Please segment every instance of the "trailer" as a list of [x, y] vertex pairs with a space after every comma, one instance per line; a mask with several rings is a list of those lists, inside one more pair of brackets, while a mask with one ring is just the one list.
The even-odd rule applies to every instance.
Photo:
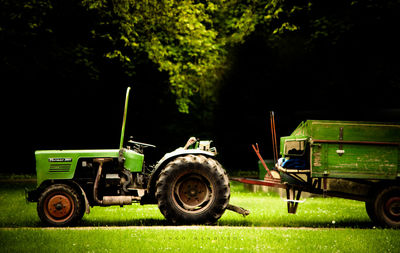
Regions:
[[353, 121], [309, 120], [303, 122], [293, 131], [291, 135], [280, 138], [279, 159], [276, 139], [275, 124], [272, 113], [271, 124], [275, 164], [273, 168], [268, 168], [261, 155], [257, 144], [252, 146], [267, 172], [264, 179], [232, 178], [232, 180], [244, 183], [281, 188], [286, 190], [288, 213], [296, 213], [302, 192], [308, 192], [314, 194], [351, 199], [365, 202], [366, 210], [372, 221], [378, 225], [387, 227], [400, 228], [400, 171], [399, 167], [400, 155], [399, 149], [400, 145], [400, 123], [358, 122]]

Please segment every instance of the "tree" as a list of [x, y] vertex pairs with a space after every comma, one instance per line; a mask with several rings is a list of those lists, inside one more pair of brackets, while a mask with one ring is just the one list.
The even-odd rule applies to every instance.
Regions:
[[[361, 49], [368, 50], [368, 54], [377, 52], [369, 48], [377, 45], [383, 49], [385, 55], [394, 56], [392, 49], [396, 47], [398, 39], [390, 36], [397, 28], [397, 13], [399, 5], [397, 0], [377, 1], [372, 0], [366, 1], [326, 1], [304, 0], [300, 1], [278, 0], [263, 1], [239, 0], [215, 0], [211, 1], [193, 0], [176, 1], [168, 0], [159, 1], [155, 0], [137, 1], [131, 0], [77, 0], [73, 1], [51, 0], [26, 0], [17, 2], [4, 0], [0, 7], [2, 21], [0, 27], [0, 35], [3, 45], [1, 57], [5, 72], [14, 71], [17, 75], [20, 69], [25, 69], [31, 76], [39, 70], [46, 74], [61, 70], [58, 75], [68, 77], [70, 73], [78, 73], [88, 79], [99, 80], [102, 70], [108, 60], [121, 69], [127, 79], [132, 79], [134, 84], [139, 66], [152, 64], [167, 76], [168, 89], [175, 95], [179, 111], [188, 113], [190, 105], [195, 105], [201, 98], [205, 101], [213, 101], [223, 79], [231, 65], [231, 57], [237, 45], [246, 42], [246, 38], [255, 32], [267, 41], [266, 47], [287, 47], [288, 55], [300, 45], [310, 52], [314, 50], [324, 51], [334, 48], [342, 52], [355, 52], [347, 48], [350, 43], [361, 55], [355, 57], [364, 57]], [[383, 63], [378, 66], [381, 76], [396, 85], [399, 78], [394, 72], [385, 70], [392, 67]], [[372, 58], [384, 63], [377, 54]], [[14, 52], [18, 52], [20, 56], [16, 58]], [[54, 68], [55, 64], [63, 67]]]
[[237, 43], [243, 42], [245, 36], [251, 33], [254, 29], [257, 17], [254, 12], [254, 5], [249, 1], [232, 0], [228, 1], [195, 1], [191, 0], [181, 1], [160, 1], [156, 0], [140, 1], [129, 0], [121, 1], [87, 0], [83, 2], [88, 9], [100, 17], [100, 23], [91, 31], [96, 38], [107, 38], [112, 44], [112, 48], [105, 54], [110, 58], [116, 58], [128, 65], [133, 66], [145, 56], [154, 63], [158, 65], [159, 70], [168, 73], [171, 92], [176, 95], [178, 107], [181, 112], [188, 112], [192, 97], [197, 94], [204, 98], [212, 98], [218, 82], [228, 65], [227, 61], [228, 49]]

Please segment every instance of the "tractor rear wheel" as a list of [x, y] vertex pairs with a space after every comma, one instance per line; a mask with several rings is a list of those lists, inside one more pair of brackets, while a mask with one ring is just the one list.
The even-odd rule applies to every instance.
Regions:
[[41, 220], [45, 225], [56, 226], [67, 226], [72, 225], [82, 218], [83, 214], [82, 213], [84, 210], [82, 201], [77, 192], [71, 187], [67, 185], [63, 184], [55, 184], [50, 186], [44, 190], [39, 198], [37, 209], [38, 214]]
[[160, 174], [159, 178], [156, 185], [156, 196], [159, 208], [161, 212], [167, 220], [175, 224], [213, 224], [222, 216], [229, 203], [230, 193], [229, 180], [225, 171], [219, 163], [213, 159], [200, 155], [188, 155], [176, 158], [167, 164]]

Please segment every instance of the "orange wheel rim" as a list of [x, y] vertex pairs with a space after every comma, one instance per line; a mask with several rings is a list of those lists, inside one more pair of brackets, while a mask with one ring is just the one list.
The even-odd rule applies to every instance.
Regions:
[[67, 220], [72, 216], [74, 208], [74, 202], [71, 197], [63, 194], [58, 193], [50, 196], [46, 198], [44, 209], [47, 218], [54, 222], [62, 222]]
[[181, 183], [178, 191], [180, 200], [186, 205], [192, 208], [196, 208], [195, 207], [200, 205], [206, 201], [208, 193], [208, 191], [206, 183], [202, 180], [198, 178], [189, 178]]
[[178, 208], [185, 212], [197, 213], [208, 208], [212, 201], [213, 191], [212, 192], [213, 187], [212, 187], [208, 178], [195, 174], [191, 174], [182, 177], [178, 179], [176, 183], [173, 184], [174, 192], [172, 195], [172, 199]]

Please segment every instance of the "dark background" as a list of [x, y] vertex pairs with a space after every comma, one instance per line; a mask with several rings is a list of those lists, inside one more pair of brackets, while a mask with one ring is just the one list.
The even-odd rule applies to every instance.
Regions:
[[[53, 34], [39, 36], [17, 31], [20, 24], [9, 23], [9, 33], [1, 33], [2, 130], [2, 161], [1, 172], [22, 173], [35, 173], [34, 151], [40, 149], [79, 149], [118, 148], [126, 86], [132, 86], [128, 115], [128, 121], [125, 137], [133, 135], [135, 140], [156, 145], [157, 150], [146, 150], [147, 158], [155, 162], [165, 153], [183, 145], [190, 136], [214, 140], [220, 154], [218, 158], [229, 171], [257, 170], [257, 158], [250, 145], [259, 142], [263, 157], [272, 158], [272, 149], [269, 122], [269, 111], [275, 111], [278, 137], [288, 135], [304, 120], [317, 119], [396, 122], [400, 122], [400, 61], [397, 6], [380, 9], [376, 12], [354, 13], [346, 14], [354, 26], [347, 32], [343, 32], [337, 39], [334, 35], [309, 42], [310, 32], [292, 33], [272, 42], [265, 27], [260, 26], [247, 38], [246, 42], [233, 48], [229, 58], [230, 68], [225, 75], [213, 103], [194, 98], [195, 103], [190, 109], [190, 114], [183, 114], [178, 112], [174, 96], [169, 92], [167, 75], [158, 71], [157, 66], [145, 60], [135, 68], [133, 77], [126, 74], [126, 67], [119, 62], [94, 57], [97, 53], [91, 53], [91, 61], [96, 63], [96, 71], [92, 71], [87, 65], [79, 64], [69, 50], [77, 40], [91, 43], [94, 51], [101, 46], [85, 38], [86, 29], [79, 20], [83, 17], [76, 11], [68, 12], [60, 11], [64, 16], [52, 23]], [[64, 19], [77, 21], [65, 24]]]

